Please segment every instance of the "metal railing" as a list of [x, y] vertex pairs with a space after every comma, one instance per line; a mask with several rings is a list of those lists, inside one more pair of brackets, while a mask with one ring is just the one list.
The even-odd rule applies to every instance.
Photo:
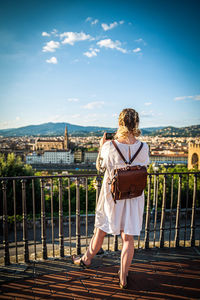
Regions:
[[[11, 261], [18, 263], [22, 258], [25, 263], [31, 259], [36, 260], [40, 258], [45, 259], [49, 257], [71, 255], [73, 251], [81, 255], [83, 248], [87, 249], [94, 227], [94, 211], [101, 188], [102, 176], [95, 174], [85, 175], [30, 176], [16, 177], [1, 177], [0, 196], [2, 215], [2, 225], [0, 254], [2, 263], [9, 265]], [[195, 246], [199, 246], [200, 236], [200, 172], [189, 172], [185, 173], [154, 173], [148, 174], [148, 183], [145, 192], [145, 209], [143, 229], [140, 236], [135, 238], [135, 244], [137, 248], [164, 247]], [[112, 237], [108, 235], [106, 244], [107, 250], [118, 250], [119, 240], [117, 236]]]

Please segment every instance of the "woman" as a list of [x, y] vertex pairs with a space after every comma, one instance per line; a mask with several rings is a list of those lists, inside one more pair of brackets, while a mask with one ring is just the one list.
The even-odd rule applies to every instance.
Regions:
[[[105, 235], [108, 234], [119, 235], [121, 232], [122, 243], [121, 258], [120, 271], [118, 272], [121, 288], [127, 288], [128, 270], [132, 261], [134, 253], [134, 235], [139, 236], [142, 228], [144, 205], [144, 193], [140, 196], [132, 199], [118, 200], [114, 203], [110, 189], [109, 183], [114, 173], [114, 169], [122, 168], [126, 165], [111, 142], [106, 140], [106, 135], [105, 133], [100, 142], [100, 151], [99, 158], [97, 161], [97, 167], [99, 170], [99, 161], [101, 168], [106, 170], [96, 210], [95, 223], [95, 233], [86, 252], [82, 257], [83, 258], [73, 256], [73, 261], [75, 265], [89, 266], [93, 257], [95, 256], [102, 246]], [[140, 135], [139, 124], [139, 117], [137, 112], [133, 109], [128, 108], [122, 111], [119, 116], [119, 126], [115, 138], [118, 147], [127, 161], [129, 161], [136, 152], [140, 146], [141, 142], [135, 138]], [[149, 162], [149, 152], [147, 143], [143, 143], [143, 148], [132, 163], [132, 165], [142, 165], [147, 166]]]

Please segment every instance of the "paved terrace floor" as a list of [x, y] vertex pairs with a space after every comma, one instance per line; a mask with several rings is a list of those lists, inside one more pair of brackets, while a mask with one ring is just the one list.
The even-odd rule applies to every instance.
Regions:
[[134, 259], [129, 272], [130, 282], [128, 290], [120, 290], [118, 283], [117, 272], [119, 268], [120, 252], [106, 252], [102, 255], [96, 256], [90, 268], [84, 269], [73, 265], [70, 258], [66, 257], [62, 259], [49, 259], [45, 261], [32, 262], [28, 264], [13, 265], [0, 268], [0, 299], [100, 299], [145, 299], [149, 300], [154, 299], [200, 299], [200, 247], [193, 248], [177, 248], [165, 249], [136, 250]]

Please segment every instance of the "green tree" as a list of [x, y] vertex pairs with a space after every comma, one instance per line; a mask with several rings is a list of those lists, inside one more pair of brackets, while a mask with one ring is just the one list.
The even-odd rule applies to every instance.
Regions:
[[[182, 181], [181, 186], [181, 208], [192, 207], [193, 194], [194, 184], [194, 175], [190, 174], [183, 174], [189, 171], [186, 166], [177, 165], [173, 167], [166, 168], [164, 165], [158, 167], [157, 173], [166, 173], [171, 173], [164, 176], [165, 175], [161, 174], [158, 176], [152, 175], [151, 186], [151, 207], [153, 206], [154, 198], [155, 178], [156, 180], [156, 187], [158, 191], [158, 209], [161, 209], [162, 205], [163, 193], [164, 181], [164, 177], [166, 180], [166, 208], [171, 208], [171, 203], [173, 208], [177, 207], [178, 194], [179, 178], [179, 174], [174, 173], [180, 173]], [[200, 189], [200, 181], [198, 175], [197, 186], [197, 207], [199, 207], [200, 201], [198, 194], [198, 192]], [[151, 164], [148, 169], [148, 173], [157, 174], [155, 173]], [[147, 200], [147, 188], [145, 194]], [[193, 169], [192, 172], [197, 171], [196, 169]], [[172, 204], [171, 202], [172, 199]]]
[[[0, 154], [0, 177], [7, 177], [28, 176], [33, 176], [34, 172], [31, 166], [24, 164], [19, 156], [17, 156], [13, 153], [9, 154], [6, 159], [4, 155]], [[7, 207], [8, 215], [13, 215], [14, 200], [13, 199], [13, 181], [9, 180], [7, 183]], [[16, 181], [15, 179], [16, 189], [16, 206], [17, 214], [22, 214], [22, 186], [21, 182], [18, 178]], [[26, 193], [27, 213], [32, 213], [32, 182], [29, 178], [26, 182]], [[40, 194], [39, 196], [40, 190], [39, 181], [35, 179], [34, 185], [35, 183], [36, 212], [40, 212]], [[1, 190], [1, 200], [2, 198], [2, 188]], [[2, 213], [2, 205], [1, 207], [1, 215]]]

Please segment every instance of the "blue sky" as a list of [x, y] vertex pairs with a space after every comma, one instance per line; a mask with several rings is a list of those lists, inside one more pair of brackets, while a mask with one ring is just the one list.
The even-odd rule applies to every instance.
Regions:
[[200, 124], [200, 21], [199, 14], [200, 2], [192, 0], [154, 1], [149, 0], [97, 1], [71, 1], [5, 0], [0, 2], [0, 38], [1, 42], [0, 53], [0, 129], [50, 122], [65, 122], [81, 125], [91, 125], [117, 127], [117, 115], [123, 108], [130, 107], [134, 108], [140, 113], [141, 127], [167, 126], [171, 125], [177, 127]]

